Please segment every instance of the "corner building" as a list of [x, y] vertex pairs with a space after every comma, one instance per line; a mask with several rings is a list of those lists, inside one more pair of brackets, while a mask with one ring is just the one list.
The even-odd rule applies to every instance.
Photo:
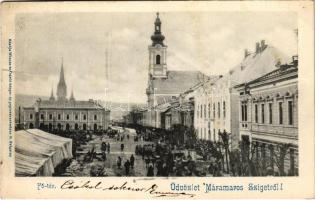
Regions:
[[250, 144], [251, 148], [255, 150], [253, 157], [254, 161], [260, 163], [263, 168], [267, 168], [280, 175], [298, 175], [298, 61], [295, 55], [292, 63], [282, 65], [277, 69], [248, 83], [235, 86], [240, 94], [239, 107], [240, 113], [239, 118], [240, 136], [240, 140]]

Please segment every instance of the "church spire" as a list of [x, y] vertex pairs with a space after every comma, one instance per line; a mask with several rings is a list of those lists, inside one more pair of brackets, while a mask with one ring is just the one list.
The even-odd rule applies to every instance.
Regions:
[[159, 13], [157, 11], [157, 14], [156, 19], [154, 24], [155, 28], [154, 34], [151, 37], [152, 42], [152, 46], [156, 46], [154, 45], [159, 44], [163, 46], [164, 46], [163, 41], [166, 38], [162, 35], [161, 30], [161, 21], [159, 17]]
[[59, 83], [65, 83], [64, 73], [63, 62], [63, 57], [62, 59], [61, 65], [60, 78]]
[[71, 91], [70, 101], [75, 101], [74, 95], [73, 92], [73, 87]]
[[54, 101], [55, 99], [53, 92], [53, 88], [52, 86], [51, 94], [49, 99], [50, 101]]
[[61, 68], [60, 74], [59, 81], [57, 89], [57, 96], [58, 100], [66, 100], [67, 91], [67, 87], [65, 82], [64, 71], [63, 63], [63, 59], [62, 57]]

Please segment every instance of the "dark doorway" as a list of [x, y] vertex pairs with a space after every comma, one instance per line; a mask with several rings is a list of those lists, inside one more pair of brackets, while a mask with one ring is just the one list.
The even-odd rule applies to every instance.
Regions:
[[66, 126], [66, 130], [69, 130], [70, 128], [70, 126], [67, 122]]
[[59, 123], [57, 124], [58, 130], [61, 130], [61, 124]]

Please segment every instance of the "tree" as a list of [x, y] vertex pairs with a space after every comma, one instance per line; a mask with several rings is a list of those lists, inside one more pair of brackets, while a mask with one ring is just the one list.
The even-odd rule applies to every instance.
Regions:
[[285, 157], [286, 157], [288, 151], [291, 147], [292, 145], [288, 143], [281, 143], [283, 144], [278, 144], [275, 149], [277, 151], [274, 155], [274, 160], [279, 170], [279, 175], [281, 176], [285, 176], [286, 174], [284, 170]]
[[230, 153], [229, 148], [229, 138], [231, 134], [230, 133], [228, 134], [225, 129], [222, 133], [220, 131], [219, 134], [220, 135], [222, 142], [222, 144], [225, 150], [226, 163], [227, 173], [229, 173], [229, 161], [228, 157]]

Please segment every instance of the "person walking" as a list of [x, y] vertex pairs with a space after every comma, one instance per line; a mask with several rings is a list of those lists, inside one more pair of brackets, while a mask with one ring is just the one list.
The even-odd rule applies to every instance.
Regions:
[[150, 161], [149, 157], [146, 157], [145, 160], [146, 168], [150, 167], [149, 166]]
[[134, 163], [135, 157], [134, 159], [133, 153], [130, 158], [130, 165], [133, 170], [134, 167]]
[[122, 142], [121, 147], [121, 151], [124, 151], [124, 144]]
[[129, 160], [127, 158], [127, 160], [124, 164], [126, 176], [129, 176], [130, 164]]
[[162, 170], [162, 174], [160, 174], [164, 177], [167, 177], [169, 174], [169, 170], [167, 165], [165, 164], [167, 163], [163, 163]]
[[102, 158], [105, 163], [106, 160], [106, 152], [104, 150], [102, 153]]
[[107, 146], [105, 142], [102, 142], [101, 146], [101, 150], [102, 152], [106, 152]]
[[121, 169], [121, 163], [122, 161], [120, 156], [118, 156], [117, 161], [118, 170], [119, 169]]
[[110, 143], [107, 143], [107, 151], [109, 155], [110, 152]]
[[150, 163], [148, 169], [147, 176], [150, 177], [154, 176], [154, 170], [153, 165], [154, 164]]

